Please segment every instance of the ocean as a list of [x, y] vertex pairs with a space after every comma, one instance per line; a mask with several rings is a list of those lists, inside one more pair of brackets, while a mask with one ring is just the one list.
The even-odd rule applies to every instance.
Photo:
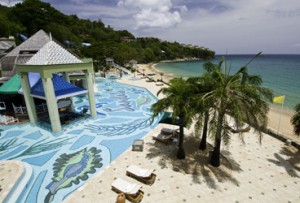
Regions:
[[[275, 97], [284, 95], [285, 97], [284, 108], [290, 109], [294, 109], [296, 104], [300, 103], [300, 55], [264, 55], [264, 54], [257, 57], [247, 66], [250, 74], [261, 75], [263, 82], [263, 86], [270, 88], [273, 92]], [[183, 78], [199, 76], [204, 72], [203, 64], [207, 61], [203, 60], [196, 60], [194, 61], [166, 62], [160, 63], [155, 66], [158, 70], [172, 75], [174, 77], [185, 77]], [[234, 73], [241, 67], [246, 65], [255, 55], [226, 55], [225, 58], [226, 62], [226, 66], [230, 73]], [[218, 55], [214, 58], [216, 59], [210, 60], [214, 63], [218, 63], [222, 56]]]

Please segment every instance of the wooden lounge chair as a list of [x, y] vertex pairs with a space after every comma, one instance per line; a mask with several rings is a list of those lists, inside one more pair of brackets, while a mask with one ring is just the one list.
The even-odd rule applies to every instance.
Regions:
[[141, 185], [136, 184], [134, 183], [130, 183], [121, 178], [117, 178], [112, 184], [112, 190], [118, 193], [124, 193], [126, 197], [129, 201], [136, 203], [141, 202], [141, 201], [143, 197], [144, 193], [141, 189]]
[[135, 178], [137, 180], [146, 184], [151, 185], [154, 183], [156, 176], [153, 172], [155, 171], [153, 170], [140, 168], [140, 167], [135, 165], [131, 165], [127, 168], [126, 175], [128, 175], [130, 177]]
[[249, 132], [250, 130], [250, 126], [249, 125], [245, 125], [240, 128], [234, 127], [230, 127], [230, 131], [233, 133], [238, 133]]
[[177, 130], [168, 128], [162, 128], [161, 130], [161, 134], [168, 135], [172, 134], [173, 135], [177, 133]]
[[173, 134], [166, 135], [164, 134], [156, 134], [158, 135], [153, 135], [153, 139], [157, 141], [162, 142], [166, 144], [171, 144], [173, 141]]

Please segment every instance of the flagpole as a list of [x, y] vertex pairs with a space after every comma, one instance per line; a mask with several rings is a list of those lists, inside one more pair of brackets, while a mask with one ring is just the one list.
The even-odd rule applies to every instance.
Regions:
[[281, 123], [281, 117], [283, 109], [284, 99], [286, 98], [284, 98], [282, 103], [281, 110], [279, 113], [279, 121], [278, 125], [277, 134], [279, 134], [280, 125]]

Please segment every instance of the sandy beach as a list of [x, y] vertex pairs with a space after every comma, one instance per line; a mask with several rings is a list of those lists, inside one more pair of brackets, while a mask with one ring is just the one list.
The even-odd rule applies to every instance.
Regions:
[[[268, 115], [269, 119], [269, 123], [268, 124], [269, 128], [273, 130], [275, 132], [277, 132], [287, 137], [300, 143], [300, 136], [296, 136], [293, 132], [293, 128], [290, 122], [292, 116], [294, 112], [291, 110], [283, 108], [283, 110], [280, 105], [270, 105], [270, 110]], [[138, 64], [138, 71], [142, 73], [149, 74], [153, 73], [157, 74], [153, 76], [150, 76], [156, 81], [161, 79], [160, 71], [155, 68], [155, 64]], [[168, 82], [173, 76], [173, 75], [169, 73], [165, 73], [162, 77], [163, 81], [164, 81]], [[139, 84], [142, 85], [146, 85], [143, 87], [148, 87], [147, 83]]]

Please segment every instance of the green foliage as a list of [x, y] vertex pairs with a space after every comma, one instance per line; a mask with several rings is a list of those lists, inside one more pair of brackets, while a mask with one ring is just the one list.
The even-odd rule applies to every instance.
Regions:
[[[171, 60], [179, 58], [202, 58], [206, 59], [213, 58], [215, 53], [208, 49], [181, 45], [177, 42], [162, 42], [156, 38], [135, 38], [135, 36], [126, 30], [116, 31], [110, 27], [105, 25], [101, 20], [93, 21], [78, 18], [76, 15], [66, 15], [52, 7], [50, 3], [46, 3], [39, 0], [25, 0], [10, 8], [0, 5], [0, 37], [7, 37], [13, 34], [17, 40], [17, 33], [21, 33], [27, 36], [31, 36], [39, 30], [42, 29], [47, 32], [51, 32], [53, 37], [77, 54], [82, 57], [89, 57], [95, 59], [95, 68], [99, 69], [104, 66], [106, 56], [107, 57], [113, 58], [115, 62], [121, 65], [125, 65], [129, 61], [134, 59], [141, 63], [154, 62], [164, 60]], [[89, 43], [93, 45], [88, 47], [83, 47], [81, 43]], [[17, 44], [22, 42], [19, 38]], [[66, 41], [71, 42], [66, 44]]]
[[269, 107], [267, 101], [271, 101], [273, 96], [271, 90], [261, 87], [262, 83], [260, 76], [249, 74], [247, 68], [245, 66], [235, 73], [231, 75], [226, 66], [224, 57], [218, 64], [209, 63], [205, 64], [206, 72], [203, 76], [198, 79], [199, 83], [199, 87], [205, 87], [198, 93], [198, 97], [200, 100], [200, 114], [204, 111], [210, 111], [210, 119], [209, 123], [210, 129], [215, 140], [214, 150], [211, 159], [211, 165], [218, 167], [220, 164], [220, 155], [221, 139], [226, 144], [228, 144], [230, 139], [230, 132], [228, 127], [230, 124], [230, 119], [227, 115], [231, 116], [231, 121], [237, 129], [241, 129], [245, 122], [253, 127], [259, 134], [261, 139], [261, 131], [266, 128], [268, 119], [267, 114]]
[[291, 121], [292, 124], [294, 128], [294, 132], [296, 135], [300, 135], [300, 103], [296, 105], [295, 108], [295, 114], [292, 116]]

